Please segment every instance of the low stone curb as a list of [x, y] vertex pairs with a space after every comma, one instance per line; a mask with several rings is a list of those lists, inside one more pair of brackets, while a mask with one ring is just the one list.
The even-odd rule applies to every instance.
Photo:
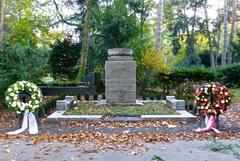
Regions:
[[65, 115], [63, 114], [67, 111], [57, 111], [47, 117], [47, 120], [51, 122], [52, 120], [53, 122], [60, 121], [92, 121], [111, 122], [134, 122], [138, 121], [157, 120], [169, 119], [174, 120], [195, 120], [196, 118], [197, 117], [193, 115], [185, 110], [176, 110], [177, 113], [179, 113], [179, 115], [142, 115], [139, 117], [105, 117], [101, 115]]

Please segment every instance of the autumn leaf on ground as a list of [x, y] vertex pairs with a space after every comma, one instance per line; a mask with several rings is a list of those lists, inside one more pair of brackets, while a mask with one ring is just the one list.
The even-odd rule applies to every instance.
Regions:
[[167, 126], [169, 128], [176, 128], [178, 126], [174, 124], [170, 124], [166, 121], [163, 121], [162, 124]]

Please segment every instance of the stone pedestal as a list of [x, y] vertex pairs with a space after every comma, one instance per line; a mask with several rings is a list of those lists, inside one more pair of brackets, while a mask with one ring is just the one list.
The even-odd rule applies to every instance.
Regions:
[[106, 103], [109, 104], [136, 104], [136, 62], [133, 60], [132, 55], [132, 50], [130, 49], [119, 49], [115, 48], [117, 49], [109, 49], [108, 51], [108, 55], [109, 55], [108, 59], [105, 63], [105, 81]]

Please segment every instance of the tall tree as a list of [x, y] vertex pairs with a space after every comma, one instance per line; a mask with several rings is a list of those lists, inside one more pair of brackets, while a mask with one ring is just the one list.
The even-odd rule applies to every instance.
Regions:
[[86, 73], [87, 63], [89, 51], [89, 40], [90, 28], [89, 24], [90, 18], [90, 10], [92, 2], [91, 1], [93, 0], [86, 0], [86, 8], [87, 8], [84, 25], [83, 30], [83, 40], [81, 52], [80, 67], [79, 66], [80, 71], [80, 75], [85, 75]]
[[0, 47], [3, 43], [3, 39], [4, 31], [4, 15], [5, 11], [4, 13], [5, 4], [5, 0], [0, 0]]
[[[217, 47], [216, 52], [216, 57], [215, 56], [216, 60], [217, 60], [217, 57], [218, 58], [220, 54], [219, 53], [220, 49], [220, 45], [221, 33], [221, 24], [220, 11], [219, 4], [219, 0], [218, 1], [218, 8], [217, 13], [218, 11], [217, 20], [217, 25], [216, 23], [217, 29], [217, 36], [216, 49]], [[218, 62], [216, 61], [216, 66]]]
[[232, 15], [231, 30], [229, 38], [228, 48], [227, 63], [228, 64], [232, 64], [232, 45], [234, 37], [234, 35], [236, 28], [236, 21], [237, 17], [236, 10], [237, 5], [236, 0], [232, 0]]
[[157, 27], [156, 42], [156, 50], [159, 50], [161, 47], [162, 29], [162, 25], [163, 13], [163, 0], [159, 0], [158, 16], [157, 17]]
[[221, 65], [225, 65], [226, 63], [227, 46], [227, 40], [228, 34], [227, 36], [228, 19], [227, 21], [228, 17], [228, 13], [227, 6], [228, 8], [227, 1], [228, 0], [224, 0], [224, 34], [223, 43], [223, 47], [222, 56]]
[[211, 35], [209, 29], [209, 21], [207, 9], [207, 1], [205, 1], [204, 6], [203, 4], [205, 16], [206, 26], [208, 41], [210, 53], [210, 57], [211, 67], [214, 67], [215, 65], [214, 56], [212, 44]]

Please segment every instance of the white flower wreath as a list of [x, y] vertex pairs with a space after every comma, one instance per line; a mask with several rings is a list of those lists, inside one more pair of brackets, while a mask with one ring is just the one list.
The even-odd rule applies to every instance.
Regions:
[[[41, 103], [43, 96], [40, 89], [33, 83], [25, 81], [19, 81], [14, 84], [10, 86], [7, 90], [5, 99], [7, 104], [9, 108], [18, 114], [24, 113], [33, 112], [38, 108], [39, 108], [39, 104]], [[28, 102], [25, 102], [25, 103], [20, 100], [19, 95], [19, 94], [23, 92], [28, 93], [31, 98]]]

